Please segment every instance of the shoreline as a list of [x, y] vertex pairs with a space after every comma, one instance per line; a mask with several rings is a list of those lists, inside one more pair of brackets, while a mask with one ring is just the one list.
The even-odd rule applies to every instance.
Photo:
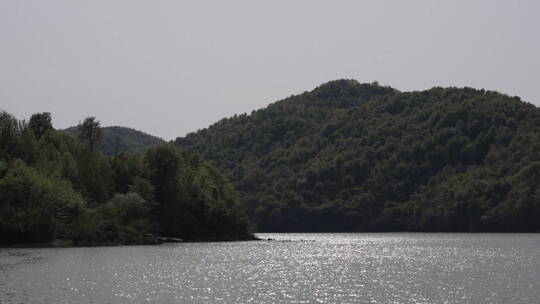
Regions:
[[9, 244], [0, 244], [0, 249], [21, 248], [71, 248], [94, 247], [109, 247], [132, 246], [152, 246], [175, 243], [192, 243], [233, 242], [256, 241], [265, 240], [259, 238], [253, 234], [250, 238], [234, 239], [182, 239], [167, 237], [157, 237], [155, 242], [151, 242], [131, 243], [127, 244], [117, 243], [89, 244], [73, 244], [73, 240], [57, 240], [47, 243], [31, 243]]
[[528, 231], [530, 232], [487, 232], [483, 231], [477, 232], [442, 232], [438, 231], [432, 232], [397, 231], [393, 232], [259, 232], [252, 234], [251, 238], [233, 239], [189, 239], [183, 240], [167, 237], [159, 237], [166, 239], [173, 239], [173, 241], [166, 241], [146, 242], [126, 244], [116, 243], [92, 244], [84, 244], [74, 245], [71, 240], [58, 240], [47, 243], [31, 243], [9, 244], [0, 244], [0, 249], [20, 249], [43, 248], [62, 248], [105, 247], [138, 246], [152, 246], [175, 243], [216, 243], [235, 242], [258, 241], [277, 241], [279, 240], [269, 237], [259, 237], [255, 234], [264, 234], [268, 235], [277, 234], [385, 234], [389, 233], [396, 234], [461, 234], [465, 235], [480, 234], [492, 235], [497, 234], [539, 234], [540, 232]]

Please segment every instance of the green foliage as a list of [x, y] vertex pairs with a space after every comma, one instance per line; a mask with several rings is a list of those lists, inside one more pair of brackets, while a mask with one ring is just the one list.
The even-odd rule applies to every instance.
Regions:
[[155, 190], [154, 195], [158, 204], [155, 210], [156, 221], [160, 226], [162, 232], [167, 235], [185, 238], [196, 238], [220, 240], [244, 238], [249, 238], [249, 226], [243, 209], [239, 202], [237, 194], [224, 178], [211, 166], [195, 155], [188, 154], [171, 145], [161, 145], [147, 151], [144, 160], [148, 170], [149, 179]]
[[16, 160], [9, 165], [6, 173], [0, 180], [0, 200], [2, 204], [0, 208], [0, 242], [8, 242], [12, 243], [23, 242], [38, 242], [49, 241], [53, 239], [56, 226], [55, 215], [58, 210], [69, 208], [73, 209], [82, 206], [84, 202], [80, 195], [72, 189], [69, 182], [47, 177], [26, 165], [20, 160]]
[[360, 84], [351, 80], [340, 80], [327, 83], [311, 91], [276, 102], [263, 109], [222, 120], [210, 127], [177, 139], [176, 144], [180, 147], [200, 154], [221, 168], [235, 185], [248, 207], [250, 216], [262, 231], [379, 231], [394, 230], [447, 231], [540, 231], [540, 222], [534, 220], [540, 216], [537, 164], [540, 159], [540, 112], [536, 107], [499, 93], [468, 88], [435, 88], [420, 92], [401, 92], [375, 84]]
[[80, 122], [77, 128], [78, 130], [78, 139], [89, 148], [90, 151], [93, 151], [96, 146], [102, 141], [102, 130], [100, 126], [100, 122], [95, 119], [95, 117], [87, 117], [81, 124]]
[[21, 142], [22, 135], [24, 128], [24, 124], [16, 119], [10, 114], [6, 112], [0, 111], [0, 157], [3, 159], [10, 159], [22, 156], [24, 152], [23, 144]]
[[43, 113], [37, 113], [32, 115], [29, 122], [28, 126], [33, 132], [36, 138], [41, 138], [47, 131], [52, 130], [53, 130], [51, 113], [45, 112]]
[[80, 149], [75, 156], [75, 160], [77, 164], [78, 172], [76, 178], [73, 182], [77, 188], [82, 193], [90, 200], [94, 203], [100, 204], [106, 202], [114, 192], [114, 185], [112, 168], [109, 160], [101, 154], [85, 149]]
[[49, 113], [39, 113], [32, 116], [29, 124], [17, 120], [6, 112], [0, 112], [0, 243], [38, 243], [64, 239], [78, 245], [132, 244], [157, 243], [156, 235], [175, 236], [191, 240], [213, 239], [217, 240], [250, 238], [246, 216], [232, 187], [214, 168], [196, 156], [183, 152], [170, 145], [157, 147], [145, 155], [122, 153], [113, 158], [93, 149], [100, 140], [100, 124], [93, 118], [86, 119], [80, 127], [80, 142], [71, 136], [53, 129]]
[[76, 217], [70, 235], [75, 244], [82, 245], [118, 244], [138, 244], [151, 242], [147, 232], [155, 230], [154, 224], [148, 217], [148, 213], [152, 206], [136, 193], [128, 193], [126, 194], [117, 194], [109, 201], [105, 204], [100, 205], [95, 209], [89, 209], [85, 210]]

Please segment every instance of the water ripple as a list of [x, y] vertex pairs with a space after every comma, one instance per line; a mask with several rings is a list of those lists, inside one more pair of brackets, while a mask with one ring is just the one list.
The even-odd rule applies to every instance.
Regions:
[[261, 234], [260, 237], [274, 241], [222, 243], [192, 243], [156, 246], [46, 249], [0, 249], [0, 303], [297, 303], [540, 303], [540, 236], [535, 234], [399, 234]]

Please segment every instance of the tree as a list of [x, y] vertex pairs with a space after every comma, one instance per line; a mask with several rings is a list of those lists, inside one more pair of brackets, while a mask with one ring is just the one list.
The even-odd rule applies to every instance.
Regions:
[[28, 127], [32, 130], [34, 134], [37, 139], [41, 138], [48, 130], [53, 130], [51, 114], [48, 112], [44, 112], [42, 113], [37, 113], [32, 115], [29, 122]]
[[80, 141], [86, 145], [92, 152], [96, 146], [101, 142], [102, 138], [102, 130], [100, 126], [100, 122], [94, 117], [87, 117], [83, 123], [79, 123], [78, 128], [79, 134], [78, 132], [78, 137]]
[[156, 219], [160, 224], [162, 231], [171, 235], [178, 235], [180, 231], [178, 219], [178, 215], [180, 206], [179, 198], [180, 184], [178, 179], [181, 160], [180, 150], [171, 145], [160, 145], [147, 151], [144, 158], [145, 164], [149, 171], [150, 180], [154, 188], [154, 194], [158, 204], [156, 212]]
[[21, 123], [14, 117], [10, 114], [4, 111], [0, 111], [0, 158], [6, 158], [11, 157], [15, 154], [18, 149], [18, 141], [21, 131]]

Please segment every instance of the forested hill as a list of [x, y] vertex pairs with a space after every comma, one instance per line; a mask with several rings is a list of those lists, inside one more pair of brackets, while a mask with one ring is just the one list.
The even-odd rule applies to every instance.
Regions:
[[[122, 152], [139, 153], [145, 152], [147, 149], [166, 142], [162, 139], [131, 128], [116, 126], [109, 127], [103, 127], [103, 139], [98, 148], [106, 155], [113, 156]], [[78, 128], [75, 126], [63, 130], [67, 133], [76, 137], [78, 133]]]
[[224, 170], [240, 192], [242, 200], [248, 204], [251, 216], [261, 231], [540, 231], [540, 111], [535, 106], [496, 92], [466, 88], [436, 88], [419, 92], [402, 92], [374, 84], [361, 84], [353, 80], [337, 80], [322, 85], [314, 90], [276, 102], [263, 109], [222, 120], [208, 128], [175, 140], [177, 145], [188, 150], [198, 152]]

